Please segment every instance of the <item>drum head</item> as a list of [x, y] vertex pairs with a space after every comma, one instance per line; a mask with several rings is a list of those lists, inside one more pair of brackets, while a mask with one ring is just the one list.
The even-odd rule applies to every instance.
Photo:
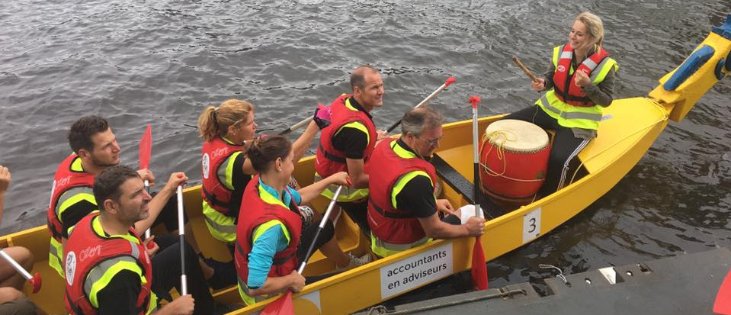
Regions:
[[548, 146], [549, 140], [547, 133], [540, 127], [532, 123], [519, 120], [505, 119], [493, 122], [487, 127], [483, 139], [489, 141], [492, 145], [501, 147], [508, 151], [517, 152], [536, 152]]

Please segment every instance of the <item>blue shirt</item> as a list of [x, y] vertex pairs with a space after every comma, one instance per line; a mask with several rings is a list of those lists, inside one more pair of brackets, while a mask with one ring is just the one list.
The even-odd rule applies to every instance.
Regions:
[[[261, 225], [255, 229], [256, 233], [258, 228], [267, 228], [254, 240], [251, 252], [248, 254], [248, 271], [247, 286], [253, 289], [260, 288], [265, 282], [273, 263], [273, 258], [276, 253], [285, 249], [288, 245], [288, 240], [284, 233], [284, 226], [282, 222], [278, 220], [271, 220]], [[295, 190], [288, 186], [286, 186], [283, 196], [275, 189], [259, 179], [259, 184], [264, 190], [264, 191], [282, 202], [288, 206], [293, 199], [296, 205], [301, 204], [301, 195]], [[278, 224], [269, 225], [266, 227], [261, 226], [273, 221]]]

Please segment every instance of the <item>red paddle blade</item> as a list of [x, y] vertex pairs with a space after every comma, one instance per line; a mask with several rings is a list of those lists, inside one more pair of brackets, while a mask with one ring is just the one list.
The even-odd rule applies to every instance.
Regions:
[[731, 269], [726, 276], [717, 293], [713, 309], [713, 312], [717, 314], [731, 315]]
[[149, 169], [149, 163], [151, 155], [152, 136], [151, 131], [151, 126], [152, 125], [148, 124], [139, 144], [139, 169]]
[[281, 296], [276, 300], [267, 305], [260, 313], [260, 315], [295, 315], [291, 291], [287, 291], [287, 293]]
[[472, 266], [471, 273], [474, 286], [476, 290], [486, 290], [488, 287], [488, 276], [485, 255], [481, 243], [480, 238], [476, 237], [475, 243], [473, 249], [472, 262]]
[[41, 288], [42, 281], [41, 276], [42, 275], [38, 272], [36, 272], [30, 280], [29, 278], [29, 281], [31, 284], [33, 288], [33, 293], [37, 293]]

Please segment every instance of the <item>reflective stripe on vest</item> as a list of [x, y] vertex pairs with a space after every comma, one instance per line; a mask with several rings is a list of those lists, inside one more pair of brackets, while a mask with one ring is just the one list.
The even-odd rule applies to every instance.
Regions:
[[202, 210], [207, 227], [212, 236], [217, 240], [228, 243], [233, 243], [236, 239], [236, 229], [235, 218], [221, 213], [212, 207], [204, 200], [202, 202]]
[[285, 206], [282, 200], [268, 191], [260, 182], [259, 175], [253, 177], [245, 189], [242, 203], [246, 204], [248, 210], [246, 216], [241, 213], [237, 228], [237, 237], [235, 245], [234, 257], [237, 274], [238, 290], [243, 301], [250, 303], [257, 300], [247, 294], [248, 288], [245, 283], [248, 279], [248, 257], [256, 239], [269, 228], [280, 224], [284, 226], [282, 230], [288, 242], [287, 247], [275, 254], [272, 258], [272, 265], [266, 277], [280, 277], [285, 276], [295, 269], [297, 248], [301, 239], [302, 227], [302, 222], [295, 203], [295, 198], [291, 198], [289, 206]]
[[[358, 202], [368, 197], [369, 191], [367, 188], [354, 188], [343, 186], [340, 194], [338, 197], [337, 202]], [[331, 184], [326, 187], [320, 194], [330, 200], [332, 200], [334, 193], [339, 186], [335, 184]], [[322, 177], [317, 173], [315, 173], [314, 182], [322, 181]]]
[[[371, 235], [371, 248], [374, 253], [381, 257], [386, 257], [394, 254], [423, 244], [431, 240], [427, 235], [413, 242], [405, 243], [393, 243], [387, 242], [379, 238], [372, 232]], [[412, 170], [398, 177], [390, 189], [390, 200], [392, 209], [398, 209], [397, 198], [398, 195], [410, 181], [418, 176], [424, 176], [428, 178], [433, 187], [434, 183], [429, 173], [423, 170]], [[374, 202], [372, 198], [369, 198], [369, 205], [384, 217], [398, 219], [416, 219], [410, 213], [400, 212], [385, 211]], [[418, 159], [415, 153], [408, 150], [398, 144], [398, 141], [392, 141], [389, 146], [395, 155], [402, 159]]]
[[[602, 119], [602, 109], [600, 105], [588, 106], [574, 106], [563, 101], [559, 97], [555, 88], [543, 94], [535, 103], [547, 114], [556, 120], [562, 126], [568, 128], [577, 128], [593, 130], [598, 129], [598, 124]], [[611, 70], [618, 68], [615, 60], [609, 57], [605, 57], [598, 65], [588, 58], [581, 63], [592, 69], [590, 77], [592, 84], [597, 85], [603, 81]], [[557, 68], [560, 59], [571, 58], [572, 52], [563, 51], [563, 46], [558, 46], [554, 48], [552, 60], [554, 67]], [[566, 69], [568, 78], [571, 78], [574, 69]]]
[[246, 305], [251, 305], [256, 303], [267, 299], [274, 296], [270, 294], [266, 294], [258, 296], [251, 296], [248, 286], [241, 279], [237, 277], [238, 285], [238, 291], [243, 301]]
[[[54, 209], [56, 217], [61, 221], [62, 215], [72, 206], [82, 201], [85, 201], [90, 203], [96, 205], [96, 201], [94, 197], [92, 188], [80, 186], [82, 187], [73, 187], [62, 194], [59, 198]], [[52, 237], [50, 238], [49, 251], [49, 265], [52, 269], [56, 270], [61, 277], [64, 277], [63, 258], [63, 244]], [[70, 231], [66, 231], [68, 235]], [[72, 225], [69, 229], [73, 227]]]
[[61, 277], [65, 279], [63, 264], [63, 257], [62, 259], [63, 251], [63, 245], [59, 242], [53, 238], [50, 238], [49, 253], [49, 265], [52, 269], [56, 270]]
[[380, 257], [386, 257], [418, 246], [427, 243], [433, 239], [426, 237], [411, 243], [405, 244], [395, 244], [386, 242], [377, 238], [371, 232], [371, 248], [374, 254], [378, 255]]
[[86, 201], [92, 204], [96, 205], [96, 201], [91, 187], [73, 187], [62, 194], [59, 199], [57, 203], [57, 207], [55, 208], [56, 216], [60, 219], [66, 210], [70, 207], [82, 201]]
[[[266, 222], [255, 228], [252, 238], [252, 244], [265, 232], [270, 228], [276, 225], [280, 225], [288, 244], [291, 239], [289, 231], [281, 221], [277, 220], [272, 220]], [[250, 305], [268, 298], [272, 295], [252, 296], [251, 297], [248, 285], [239, 277], [237, 277], [238, 286], [238, 290], [242, 299], [246, 305]], [[274, 258], [272, 260], [272, 265], [278, 265], [283, 263], [290, 259], [294, 254], [286, 257]], [[237, 250], [243, 252], [243, 249], [237, 241], [236, 244]], [[263, 189], [260, 185], [260, 190]], [[277, 199], [272, 197], [271, 197], [271, 199]]]
[[145, 284], [147, 281], [140, 267], [137, 262], [137, 257], [139, 257], [139, 252], [136, 251], [137, 247], [136, 245], [132, 245], [134, 257], [128, 256], [122, 256], [106, 260], [93, 267], [89, 272], [84, 283], [84, 291], [93, 307], [98, 308], [98, 300], [97, 295], [102, 289], [106, 287], [115, 275], [122, 270], [128, 270], [133, 272], [142, 278], [142, 284]]

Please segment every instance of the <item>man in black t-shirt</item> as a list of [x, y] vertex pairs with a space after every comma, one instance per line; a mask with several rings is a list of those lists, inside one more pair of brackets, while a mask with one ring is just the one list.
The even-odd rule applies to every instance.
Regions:
[[[365, 166], [376, 143], [385, 136], [385, 131], [377, 131], [373, 122], [370, 112], [374, 109], [383, 105], [384, 85], [379, 71], [368, 65], [356, 67], [350, 78], [352, 94], [342, 95], [332, 102], [330, 107], [332, 112], [332, 123], [323, 129], [317, 154], [316, 167], [316, 178], [324, 178], [338, 171], [347, 171], [352, 181], [352, 188], [344, 187], [338, 199], [338, 205], [345, 210], [352, 219], [367, 233], [368, 225], [366, 221], [366, 213], [369, 177], [365, 170]], [[323, 192], [324, 197], [332, 198], [335, 188], [331, 187]]]
[[[370, 175], [368, 211], [368, 220], [371, 230], [371, 249], [377, 255], [383, 257], [426, 243], [432, 238], [453, 238], [467, 236], [479, 236], [484, 232], [484, 219], [477, 217], [470, 217], [465, 224], [460, 225], [460, 213], [454, 210], [448, 199], [435, 199], [434, 188], [437, 179], [435, 169], [428, 161], [438, 146], [443, 134], [442, 125], [442, 116], [428, 107], [422, 107], [407, 112], [402, 119], [402, 136], [397, 140], [385, 141], [377, 145], [368, 164], [367, 170]], [[443, 222], [437, 212], [442, 212], [448, 215]]]

